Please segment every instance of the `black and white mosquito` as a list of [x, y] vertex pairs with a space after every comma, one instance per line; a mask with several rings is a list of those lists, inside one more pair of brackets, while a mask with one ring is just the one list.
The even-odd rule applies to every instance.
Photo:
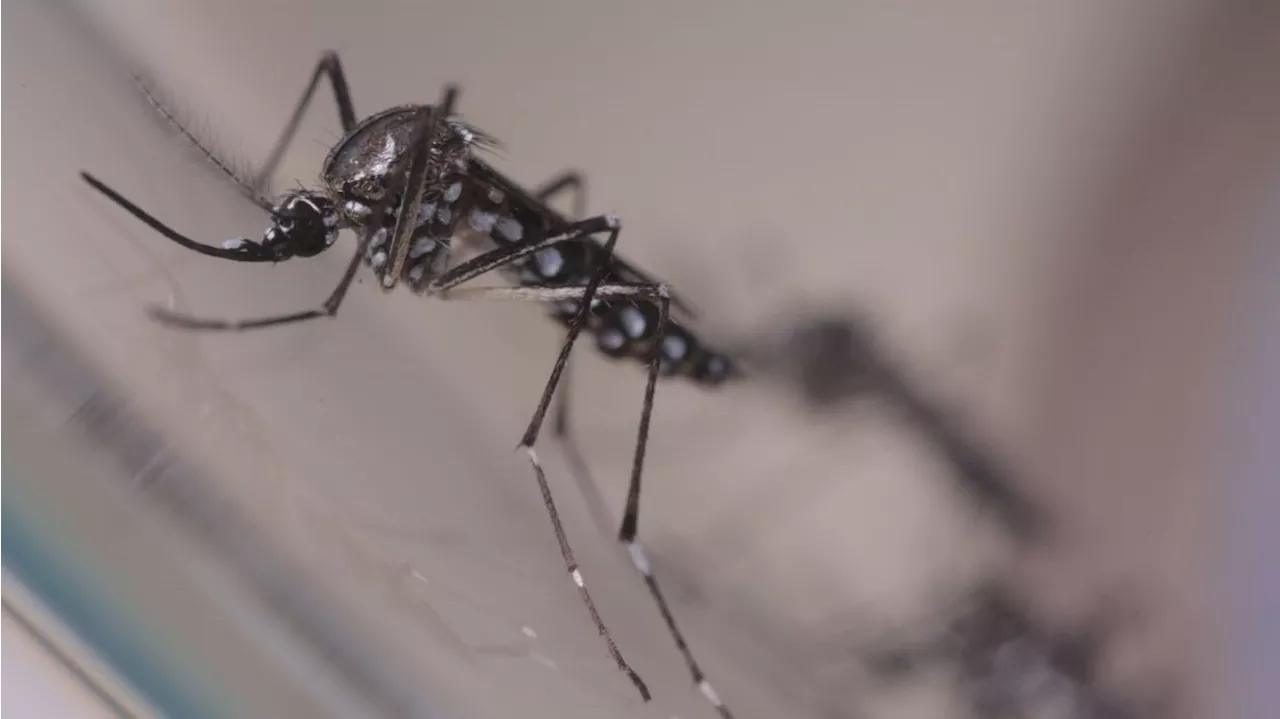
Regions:
[[[275, 262], [317, 255], [335, 244], [341, 230], [350, 229], [360, 235], [356, 251], [338, 284], [320, 307], [284, 314], [236, 320], [198, 318], [160, 309], [150, 311], [154, 320], [183, 329], [237, 331], [270, 327], [335, 316], [361, 264], [369, 266], [386, 292], [403, 282], [416, 294], [447, 299], [515, 299], [551, 303], [552, 313], [568, 330], [540, 400], [519, 445], [527, 452], [566, 567], [612, 658], [648, 702], [649, 688], [622, 656], [594, 605], [565, 533], [534, 446], [578, 335], [585, 328], [605, 355], [645, 362], [648, 374], [624, 515], [617, 538], [628, 550], [689, 669], [695, 685], [725, 718], [731, 716], [693, 657], [658, 584], [637, 535], [641, 478], [657, 378], [678, 375], [710, 387], [740, 375], [731, 358], [707, 347], [670, 310], [685, 307], [666, 286], [613, 254], [622, 225], [615, 215], [584, 218], [585, 183], [580, 175], [568, 172], [530, 193], [476, 156], [496, 140], [455, 116], [458, 87], [447, 86], [437, 104], [395, 106], [358, 122], [338, 55], [325, 53], [278, 141], [252, 182], [240, 179], [206, 149], [204, 154], [273, 220], [260, 241], [239, 238], [214, 246], [190, 240], [86, 172], [80, 174], [87, 183], [154, 230], [183, 247], [216, 258], [241, 262]], [[320, 82], [326, 76], [334, 91], [345, 136], [329, 152], [321, 172], [322, 188], [289, 191], [273, 203], [262, 192], [281, 161]], [[490, 248], [468, 261], [448, 266], [455, 241], [475, 240]], [[458, 288], [462, 283], [496, 270], [515, 282], [515, 287]], [[549, 199], [563, 192], [575, 193], [576, 217], [570, 220], [549, 207]], [[553, 430], [569, 446], [567, 393], [562, 387]], [[178, 124], [151, 95], [147, 96], [170, 121]], [[180, 124], [188, 139], [204, 149]], [[603, 244], [594, 235], [608, 235]]]

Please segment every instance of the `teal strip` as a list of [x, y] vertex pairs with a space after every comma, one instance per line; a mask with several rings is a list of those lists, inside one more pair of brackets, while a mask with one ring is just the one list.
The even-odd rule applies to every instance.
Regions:
[[188, 672], [182, 671], [173, 650], [166, 652], [159, 642], [146, 640], [150, 633], [144, 620], [122, 602], [115, 600], [108, 591], [111, 581], [77, 558], [77, 552], [47, 527], [50, 523], [40, 521], [39, 514], [23, 504], [17, 493], [6, 487], [0, 509], [0, 538], [4, 567], [13, 573], [87, 645], [154, 708], [166, 716], [178, 719], [218, 719], [235, 716], [219, 706], [220, 702]]

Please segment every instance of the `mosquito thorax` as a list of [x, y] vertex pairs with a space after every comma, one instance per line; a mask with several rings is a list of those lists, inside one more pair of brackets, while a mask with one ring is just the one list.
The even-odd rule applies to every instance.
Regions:
[[[347, 134], [331, 151], [326, 159], [322, 177], [329, 189], [347, 199], [366, 204], [383, 199], [388, 191], [390, 180], [407, 159], [415, 119], [425, 106], [406, 105], [391, 108], [366, 118]], [[438, 126], [431, 139], [431, 149], [434, 166], [432, 174], [437, 176], [466, 171], [473, 148], [495, 145], [489, 136], [453, 116], [448, 121]]]
[[263, 235], [262, 246], [276, 254], [279, 259], [314, 256], [331, 246], [337, 240], [339, 216], [334, 202], [325, 194], [305, 190], [287, 193], [277, 203], [271, 213], [275, 222]]

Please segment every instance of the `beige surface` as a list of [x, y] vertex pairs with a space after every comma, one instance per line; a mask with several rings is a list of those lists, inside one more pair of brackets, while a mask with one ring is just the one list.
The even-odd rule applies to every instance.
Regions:
[[88, 719], [109, 719], [115, 715], [111, 707], [86, 686], [72, 677], [61, 662], [21, 622], [13, 618], [6, 607], [2, 622], [4, 636], [3, 653], [5, 666], [12, 672], [6, 686], [9, 690], [9, 704], [11, 715], [24, 718], [46, 716], [58, 716]]
[[[1196, 3], [1062, 3], [1050, 9], [992, 1], [925, 15], [887, 4], [814, 3], [727, 9], [710, 3], [481, 3], [429, 8], [387, 3], [114, 2], [103, 18], [203, 127], [250, 162], [265, 154], [321, 49], [342, 52], [359, 113], [432, 97], [445, 80], [463, 82], [462, 111], [510, 148], [499, 165], [530, 185], [572, 164], [589, 173], [594, 211], [617, 210], [626, 221], [621, 250], [693, 296], [712, 335], [739, 336], [793, 303], [857, 300], [883, 318], [896, 348], [1059, 496], [1071, 495], [1079, 472], [1113, 482], [1129, 455], [1151, 456], [1151, 447], [1091, 449], [1086, 409], [1062, 421], [1060, 393], [1077, 396], [1093, 354], [1066, 366], [1052, 341], [1079, 287], [1098, 287], [1080, 274], [1119, 225], [1098, 195], [1116, 191], [1117, 158], [1170, 95], [1196, 36]], [[333, 557], [335, 581], [395, 589], [402, 638], [453, 701], [479, 715], [588, 716], [627, 707], [644, 716], [708, 716], [624, 557], [595, 532], [554, 451], [545, 451], [581, 562], [624, 652], [653, 685], [656, 701], [642, 709], [603, 655], [563, 573], [534, 487], [514, 446], [554, 355], [557, 334], [534, 307], [435, 305], [357, 285], [338, 321], [238, 337], [192, 337], [149, 325], [140, 311], [148, 302], [228, 316], [307, 306], [325, 296], [345, 260], [343, 253], [274, 267], [225, 266], [172, 247], [79, 185], [75, 172], [85, 167], [191, 234], [214, 241], [263, 231], [262, 219], [159, 131], [112, 62], [56, 11], [14, 1], [6, 9], [6, 273], [27, 285], [185, 443], [253, 496], [262, 516]], [[711, 395], [678, 385], [660, 391], [642, 528], [697, 653], [739, 717], [797, 715], [848, 704], [845, 670], [827, 640], [861, 616], [905, 623], [984, 561], [988, 535], [941, 487], [943, 471], [907, 436], [870, 412], [835, 422], [809, 419], [774, 394], [746, 386]], [[603, 491], [618, 507], [642, 385], [639, 371], [589, 359], [576, 374], [578, 423]], [[324, 93], [280, 182], [310, 181], [338, 125]], [[1136, 516], [1158, 523], [1158, 546], [1194, 547], [1205, 538], [1191, 500], [1178, 522], [1157, 520], [1146, 505], [1098, 521], [1132, 527]], [[1119, 305], [1139, 307], [1114, 333], [1145, 322], [1143, 300], [1121, 299], [1066, 321], [1085, 337], [1099, 314], [1122, 318]], [[957, 364], [955, 344], [971, 331], [988, 341], [977, 361]], [[1185, 583], [1199, 571], [1185, 549], [1162, 564]], [[1107, 576], [1146, 566], [1142, 539]], [[1178, 487], [1196, 484], [1196, 448], [1186, 446]], [[1204, 364], [1166, 382], [1200, 381]], [[1170, 467], [1137, 464], [1143, 474], [1168, 477]], [[1169, 422], [1195, 407], [1161, 409]], [[421, 579], [395, 579], [406, 565]]]

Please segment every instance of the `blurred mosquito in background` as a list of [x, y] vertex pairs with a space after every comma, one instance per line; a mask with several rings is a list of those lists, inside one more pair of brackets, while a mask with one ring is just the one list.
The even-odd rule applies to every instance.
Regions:
[[[644, 362], [648, 375], [625, 510], [617, 539], [627, 548], [690, 671], [695, 685], [725, 718], [732, 716], [697, 664], [657, 582], [637, 536], [641, 477], [657, 379], [661, 376], [682, 376], [709, 388], [742, 375], [732, 358], [709, 347], [671, 313], [672, 305], [688, 314], [687, 307], [666, 286], [614, 254], [622, 223], [612, 214], [585, 218], [585, 181], [579, 173], [566, 173], [529, 192], [478, 158], [478, 152], [498, 145], [493, 138], [454, 115], [459, 88], [448, 85], [437, 104], [395, 106], [358, 122], [338, 55], [325, 52], [269, 157], [252, 181], [241, 179], [190, 133], [140, 83], [150, 102], [253, 202], [270, 216], [272, 223], [259, 242], [240, 237], [215, 246], [187, 238], [88, 173], [80, 173], [88, 184], [164, 237], [194, 252], [229, 261], [260, 263], [315, 256], [333, 246], [344, 228], [359, 234], [357, 249], [335, 289], [318, 308], [248, 319], [203, 319], [153, 307], [150, 315], [159, 322], [187, 330], [240, 331], [292, 324], [336, 315], [361, 264], [371, 267], [385, 292], [404, 282], [414, 294], [443, 299], [509, 299], [549, 303], [552, 315], [568, 329], [539, 403], [519, 444], [527, 453], [567, 569], [613, 660], [648, 702], [650, 690], [620, 653], [591, 598], [567, 538], [534, 446], [578, 335], [585, 329], [605, 356]], [[273, 204], [264, 193], [323, 78], [327, 77], [334, 92], [344, 135], [324, 159], [321, 188], [287, 191]], [[553, 431], [577, 455], [569, 431], [568, 393], [562, 386]], [[449, 266], [454, 245], [462, 240], [490, 248], [467, 261]], [[496, 270], [515, 287], [458, 288], [461, 284]], [[574, 194], [575, 218], [566, 218], [548, 206], [551, 199], [569, 191]], [[603, 244], [594, 235], [608, 235]]]
[[[1130, 719], [1171, 716], [1175, 707], [1172, 693], [1127, 698], [1104, 685], [1103, 662], [1112, 637], [1135, 615], [1135, 607], [1108, 605], [1087, 624], [1065, 628], [1048, 624], [1006, 583], [992, 577], [971, 590], [963, 607], [941, 631], [868, 652], [856, 651], [871, 677], [887, 682], [924, 674], [929, 668], [947, 664], [955, 670], [966, 702], [976, 716], [1009, 719], [1028, 717], [1062, 717], [1066, 719]], [[771, 332], [760, 333], [735, 351], [740, 361], [754, 373], [774, 378], [797, 396], [809, 410], [819, 413], [842, 409], [859, 400], [877, 398], [898, 411], [907, 424], [915, 428], [949, 464], [965, 494], [994, 512], [1014, 537], [1033, 543], [1048, 538], [1053, 528], [1048, 513], [1023, 492], [1015, 478], [941, 406], [936, 405], [884, 348], [866, 315], [853, 311], [794, 312]]]
[[863, 656], [872, 674], [886, 680], [900, 680], [923, 672], [928, 666], [946, 662], [956, 669], [961, 688], [976, 716], [998, 719], [1029, 717], [1061, 717], [1073, 719], [1136, 719], [1140, 717], [1169, 716], [1172, 705], [1168, 698], [1142, 701], [1122, 698], [1102, 685], [1102, 664], [1108, 641], [1126, 619], [1131, 619], [1132, 607], [1107, 606], [1091, 622], [1072, 628], [1051, 627], [1033, 613], [1025, 600], [994, 579], [975, 588], [961, 609], [941, 632], [925, 639], [902, 643], [895, 648]]
[[915, 382], [878, 340], [871, 320], [855, 311], [822, 311], [795, 314], [777, 330], [763, 334], [735, 351], [740, 361], [757, 373], [774, 377], [795, 390], [806, 406], [818, 413], [840, 408], [862, 399], [876, 398], [897, 411], [907, 424], [916, 429], [948, 464], [965, 494], [981, 507], [989, 508], [1007, 530], [1020, 540], [1033, 541], [1045, 539], [1050, 528], [1048, 514], [1030, 498], [1003, 464]]

